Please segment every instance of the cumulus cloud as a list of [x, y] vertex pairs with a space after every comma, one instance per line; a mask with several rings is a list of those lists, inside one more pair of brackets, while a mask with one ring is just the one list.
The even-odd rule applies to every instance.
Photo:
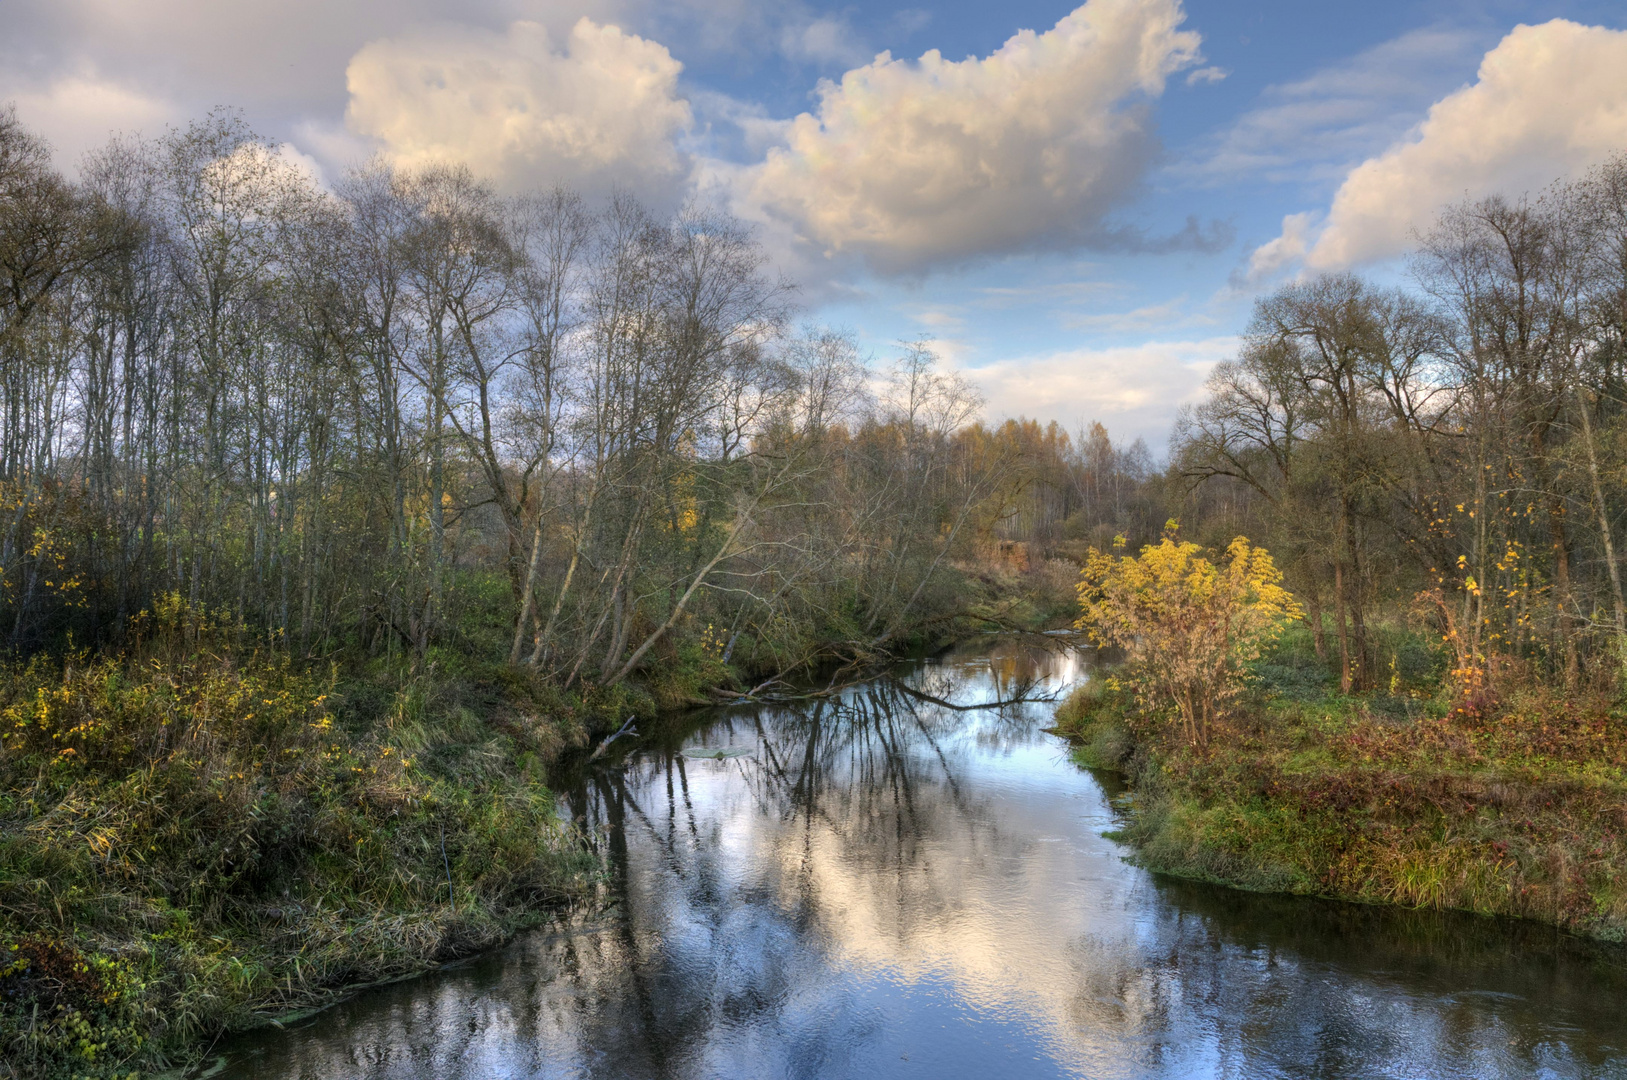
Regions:
[[1230, 335], [1190, 341], [1157, 341], [1122, 347], [1074, 349], [1036, 356], [1014, 358], [963, 371], [986, 396], [985, 415], [994, 418], [1022, 415], [1071, 426], [1083, 420], [1100, 419], [1116, 437], [1143, 437], [1155, 443], [1166, 437], [1179, 406], [1200, 399], [1206, 377], [1216, 363], [1235, 355], [1238, 340]]
[[350, 100], [346, 120], [354, 132], [378, 140], [391, 160], [407, 168], [444, 160], [458, 161], [510, 188], [561, 184], [592, 192], [617, 184], [656, 202], [666, 201], [689, 172], [689, 164], [674, 142], [692, 123], [691, 108], [676, 89], [682, 65], [660, 44], [583, 17], [558, 44], [541, 23], [518, 21], [502, 33], [463, 30], [418, 34], [373, 42], [355, 53], [346, 71]]
[[1312, 242], [1311, 234], [1317, 216], [1309, 211], [1284, 216], [1279, 236], [1255, 249], [1249, 258], [1247, 272], [1242, 282], [1233, 281], [1235, 285], [1264, 280], [1303, 260]]
[[[343, 66], [357, 48], [388, 29], [449, 17], [478, 25], [501, 26], [514, 16], [500, 17], [505, 0], [240, 0], [230, 3], [202, 0], [4, 0], [5, 33], [0, 34], [0, 77], [15, 87], [24, 80], [39, 86], [89, 64], [104, 78], [170, 102], [177, 111], [163, 119], [182, 124], [211, 107], [222, 104], [245, 108], [257, 123], [280, 122], [311, 112], [335, 113], [344, 104]], [[580, 0], [572, 19], [593, 9]]]
[[1415, 230], [1427, 228], [1443, 206], [1462, 199], [1500, 192], [1516, 195], [1541, 189], [1557, 178], [1576, 174], [1627, 146], [1627, 32], [1557, 20], [1536, 26], [1518, 26], [1483, 58], [1475, 82], [1437, 101], [1412, 135], [1359, 165], [1346, 176], [1333, 198], [1319, 233], [1309, 236], [1309, 217], [1297, 214], [1285, 220], [1283, 234], [1255, 252], [1252, 262], [1263, 272], [1280, 267], [1302, 252], [1304, 266], [1314, 270], [1339, 269], [1396, 255], [1409, 248]]
[[1089, 0], [1046, 32], [1021, 31], [988, 57], [949, 61], [934, 49], [913, 62], [883, 54], [818, 89], [819, 107], [792, 120], [783, 146], [771, 149], [765, 162], [741, 175], [744, 202], [792, 227], [801, 239], [828, 253], [855, 252], [881, 271], [915, 271], [939, 262], [1027, 249], [1077, 245], [1101, 230], [1103, 218], [1129, 194], [1157, 152], [1145, 101], [1162, 93], [1167, 77], [1198, 62], [1199, 36], [1179, 28], [1184, 16], [1177, 0]]

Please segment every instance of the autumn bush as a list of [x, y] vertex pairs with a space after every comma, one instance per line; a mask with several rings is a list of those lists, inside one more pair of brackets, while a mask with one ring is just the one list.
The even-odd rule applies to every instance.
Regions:
[[1126, 659], [1119, 678], [1133, 685], [1148, 716], [1175, 714], [1187, 743], [1204, 743], [1217, 716], [1242, 690], [1247, 667], [1300, 611], [1268, 553], [1241, 536], [1233, 540], [1219, 563], [1207, 559], [1197, 544], [1179, 541], [1172, 522], [1161, 542], [1146, 546], [1137, 556], [1117, 556], [1090, 549], [1078, 587], [1082, 611], [1078, 624], [1099, 645], [1123, 649]]
[[1534, 680], [1506, 683], [1502, 696], [1465, 709], [1457, 653], [1435, 633], [1399, 621], [1372, 627], [1389, 677], [1382, 691], [1343, 696], [1328, 662], [1316, 657], [1310, 632], [1292, 627], [1251, 662], [1228, 721], [1200, 745], [1159, 738], [1132, 686], [1096, 680], [1062, 703], [1056, 729], [1074, 739], [1081, 763], [1122, 770], [1133, 786], [1121, 834], [1150, 869], [1253, 889], [1531, 918], [1597, 939], [1627, 941], [1627, 708], [1603, 693], [1574, 693]]

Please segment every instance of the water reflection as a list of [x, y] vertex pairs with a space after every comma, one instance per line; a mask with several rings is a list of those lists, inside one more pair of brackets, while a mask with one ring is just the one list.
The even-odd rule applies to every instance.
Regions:
[[[736, 709], [695, 725], [653, 733], [623, 766], [584, 773], [568, 796], [573, 817], [606, 853], [613, 907], [532, 936], [456, 972], [363, 995], [295, 1031], [244, 1040], [229, 1073], [273, 1077], [1371, 1077], [1627, 1076], [1621, 1008], [1627, 997], [1620, 955], [1510, 924], [1256, 896], [1154, 878], [1122, 861], [1122, 849], [1100, 835], [1114, 824], [1103, 790], [1042, 730], [1052, 707], [1033, 702], [965, 709], [1055, 691], [1084, 675], [1085, 655], [1001, 641], [805, 707]], [[684, 747], [743, 749], [741, 756], [686, 757]]]

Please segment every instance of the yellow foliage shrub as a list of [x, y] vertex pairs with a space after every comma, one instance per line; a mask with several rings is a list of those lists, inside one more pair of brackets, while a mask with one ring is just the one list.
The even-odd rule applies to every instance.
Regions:
[[1194, 745], [1204, 741], [1217, 714], [1241, 687], [1245, 667], [1289, 620], [1301, 617], [1299, 605], [1281, 584], [1282, 576], [1267, 551], [1238, 536], [1228, 547], [1222, 563], [1210, 562], [1197, 544], [1177, 541], [1171, 529], [1158, 544], [1146, 546], [1137, 556], [1117, 556], [1090, 549], [1078, 586], [1082, 611], [1078, 624], [1100, 645], [1121, 647], [1128, 654], [1124, 677], [1131, 681], [1148, 712], [1177, 712], [1185, 738]]

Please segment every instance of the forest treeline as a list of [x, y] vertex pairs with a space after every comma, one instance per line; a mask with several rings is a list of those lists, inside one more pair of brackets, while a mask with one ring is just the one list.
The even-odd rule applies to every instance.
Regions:
[[620, 683], [683, 640], [745, 670], [786, 673], [826, 659], [872, 657], [963, 610], [949, 567], [1004, 540], [1112, 534], [1151, 461], [1144, 448], [1116, 449], [1099, 426], [1079, 439], [1026, 421], [984, 429], [975, 392], [919, 342], [878, 366], [843, 331], [796, 327], [794, 287], [771, 276], [750, 231], [724, 214], [693, 206], [662, 216], [617, 193], [594, 205], [565, 190], [505, 197], [460, 166], [402, 172], [375, 161], [323, 186], [228, 112], [146, 142], [123, 138], [88, 156], [71, 182], [13, 111], [0, 114], [0, 506], [0, 635], [19, 654], [55, 643], [118, 644], [163, 597], [180, 600], [297, 657], [426, 655], [438, 647], [526, 666], [564, 686]]
[[865, 657], [960, 609], [951, 567], [991, 560], [1004, 540], [1030, 543], [1025, 559], [1154, 539], [1168, 517], [1217, 548], [1243, 534], [1272, 550], [1345, 690], [1371, 689], [1385, 678], [1370, 620], [1411, 609], [1454, 644], [1458, 670], [1515, 665], [1577, 684], [1616, 676], [1626, 615], [1616, 537], [1627, 496], [1623, 329], [1627, 327], [1627, 160], [1531, 198], [1489, 198], [1448, 208], [1419, 240], [1402, 286], [1331, 275], [1290, 285], [1259, 301], [1236, 358], [1216, 367], [1202, 402], [1182, 412], [1163, 468], [1142, 446], [1115, 447], [1099, 424], [1074, 436], [1024, 420], [984, 427], [974, 390], [919, 342], [878, 366], [842, 331], [796, 325], [796, 288], [772, 277], [749, 230], [723, 213], [691, 206], [663, 217], [619, 194], [593, 205], [563, 190], [506, 198], [459, 166], [402, 172], [375, 161], [326, 188], [228, 112], [150, 141], [114, 140], [66, 180], [13, 111], [0, 118], [0, 506], [0, 629], [12, 651], [116, 639], [163, 595], [230, 616], [297, 655], [424, 653], [440, 645], [529, 666], [564, 684], [621, 682], [681, 637], [751, 670], [786, 672], [832, 656]]
[[1504, 676], [1557, 681], [1566, 688], [1614, 689], [1623, 665], [1624, 600], [1617, 535], [1627, 503], [1627, 158], [1621, 157], [1534, 197], [1491, 197], [1448, 207], [1417, 240], [1406, 285], [1382, 286], [1351, 275], [1326, 276], [1285, 287], [1258, 302], [1236, 359], [1217, 365], [1202, 402], [1184, 412], [1173, 435], [1171, 472], [1202, 490], [1211, 534], [1245, 534], [1269, 546], [1307, 611], [1318, 654], [1335, 664], [1345, 692], [1382, 688], [1390, 673], [1369, 632], [1372, 615], [1415, 616], [1441, 633], [1465, 693]]

